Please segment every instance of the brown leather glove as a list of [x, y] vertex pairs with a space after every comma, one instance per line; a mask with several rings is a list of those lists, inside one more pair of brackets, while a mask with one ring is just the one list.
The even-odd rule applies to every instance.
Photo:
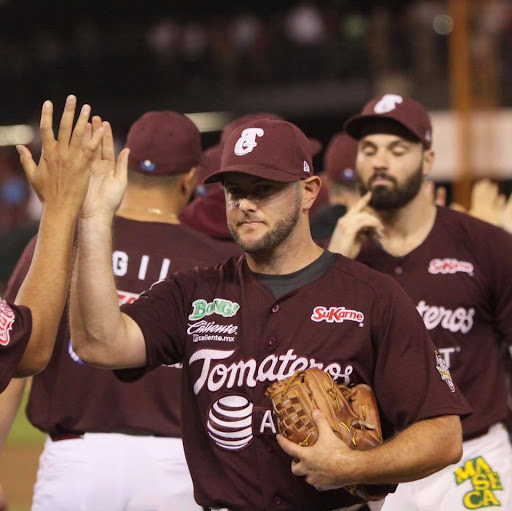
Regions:
[[[317, 368], [310, 368], [296, 373], [287, 379], [273, 383], [266, 391], [267, 397], [271, 399], [278, 421], [279, 430], [286, 438], [301, 446], [312, 446], [318, 438], [318, 430], [312, 417], [312, 412], [317, 408], [324, 414], [335, 434], [351, 448], [364, 450], [374, 447], [382, 443], [382, 435], [377, 403], [372, 388], [365, 384], [361, 384], [350, 387], [336, 384], [328, 374]], [[380, 500], [386, 496], [392, 486], [384, 485], [358, 485], [343, 488], [349, 492], [366, 500]]]

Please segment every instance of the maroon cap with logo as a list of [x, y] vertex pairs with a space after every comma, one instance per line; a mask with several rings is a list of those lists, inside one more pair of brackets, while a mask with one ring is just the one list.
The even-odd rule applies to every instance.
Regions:
[[358, 141], [343, 131], [334, 135], [331, 139], [326, 149], [324, 156], [324, 172], [330, 181], [340, 183], [353, 183], [357, 181], [356, 168], [356, 164]]
[[[222, 132], [220, 141], [218, 145], [210, 147], [203, 153], [203, 157], [198, 169], [198, 182], [205, 180], [208, 176], [219, 169], [222, 153], [223, 146], [231, 131], [242, 125], [263, 119], [284, 120], [283, 118], [276, 114], [265, 112], [248, 114], [233, 120], [224, 127]], [[319, 153], [322, 149], [322, 144], [319, 140], [312, 138], [308, 138], [313, 156]]]
[[372, 121], [379, 119], [389, 119], [401, 125], [423, 144], [425, 148], [430, 149], [432, 142], [432, 129], [430, 119], [428, 114], [421, 104], [413, 99], [395, 94], [386, 94], [372, 100], [365, 105], [361, 113], [351, 118], [345, 123], [344, 128], [354, 138], [359, 139], [370, 129]]
[[166, 176], [180, 174], [187, 172], [193, 167], [198, 165], [201, 158], [201, 137], [199, 131], [193, 122], [182, 114], [172, 111], [152, 111], [146, 113], [132, 125], [127, 136], [126, 147], [130, 148], [129, 161], [129, 168], [140, 173], [159, 176]]
[[221, 168], [205, 179], [206, 183], [220, 181], [225, 173], [239, 172], [253, 175], [278, 182], [291, 182], [310, 177], [313, 173], [311, 143], [301, 130], [291, 123], [281, 120], [263, 119], [258, 121], [247, 123], [232, 130], [226, 139], [222, 150]]

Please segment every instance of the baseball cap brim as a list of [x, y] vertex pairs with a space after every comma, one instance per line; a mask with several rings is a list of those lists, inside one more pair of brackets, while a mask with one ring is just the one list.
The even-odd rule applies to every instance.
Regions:
[[416, 140], [421, 141], [421, 137], [408, 126], [394, 117], [383, 115], [356, 115], [347, 120], [344, 125], [344, 130], [351, 136], [357, 140], [360, 140], [364, 131], [364, 127], [371, 121], [387, 120], [399, 126], [412, 135]]
[[205, 184], [216, 182], [222, 182], [224, 174], [231, 173], [238, 173], [251, 175], [274, 181], [287, 183], [301, 180], [297, 174], [293, 174], [283, 170], [272, 168], [268, 168], [256, 165], [244, 164], [239, 164], [237, 165], [228, 166], [209, 175], [204, 181]]

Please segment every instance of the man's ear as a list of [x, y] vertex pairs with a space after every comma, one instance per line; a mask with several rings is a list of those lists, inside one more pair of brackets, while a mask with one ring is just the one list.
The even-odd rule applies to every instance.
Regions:
[[424, 151], [423, 156], [423, 175], [425, 178], [429, 176], [432, 170], [434, 162], [434, 151], [431, 149], [429, 149]]
[[322, 181], [319, 176], [312, 176], [302, 181], [303, 195], [303, 209], [309, 210], [312, 206], [316, 199], [322, 186]]
[[181, 184], [181, 188], [184, 194], [189, 198], [193, 193], [196, 187], [197, 183], [197, 167], [192, 167], [189, 171], [182, 176]]

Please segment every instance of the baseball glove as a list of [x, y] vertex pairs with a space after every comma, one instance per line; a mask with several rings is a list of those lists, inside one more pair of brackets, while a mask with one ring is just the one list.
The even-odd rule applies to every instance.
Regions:
[[[335, 434], [351, 448], [364, 450], [374, 447], [382, 443], [382, 435], [377, 405], [373, 391], [368, 385], [361, 384], [350, 387], [336, 384], [328, 373], [316, 368], [310, 368], [296, 373], [287, 379], [273, 383], [266, 391], [266, 395], [272, 402], [278, 421], [279, 430], [284, 437], [301, 446], [312, 446], [318, 438], [318, 431], [311, 414], [318, 408], [325, 416]], [[382, 500], [390, 490], [389, 485], [358, 485], [345, 487], [345, 490], [365, 500]]]

